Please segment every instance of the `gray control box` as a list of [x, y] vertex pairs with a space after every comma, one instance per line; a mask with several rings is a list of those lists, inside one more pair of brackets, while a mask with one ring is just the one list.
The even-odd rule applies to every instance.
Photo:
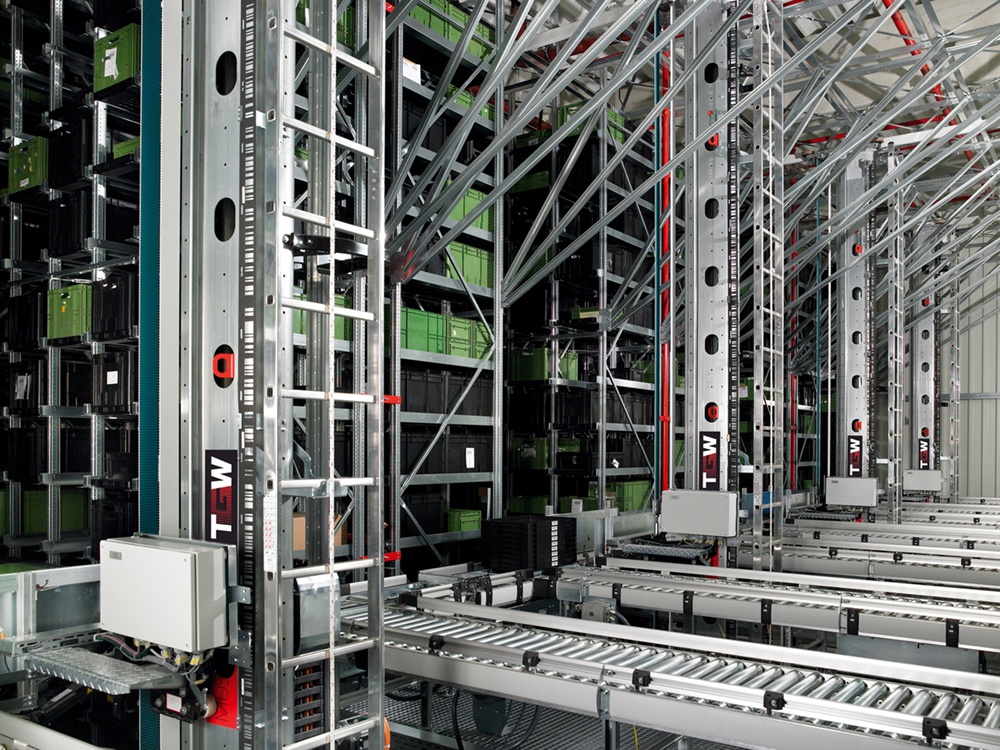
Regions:
[[227, 645], [227, 554], [226, 547], [199, 542], [151, 537], [134, 537], [105, 540], [100, 544], [101, 600], [101, 626], [103, 630], [186, 652], [196, 652]]
[[925, 492], [940, 493], [942, 490], [942, 473], [938, 470], [903, 470], [903, 490], [909, 492]]
[[676, 490], [662, 492], [659, 521], [660, 529], [667, 532], [716, 537], [733, 537], [738, 535], [738, 497], [736, 493], [707, 491]]
[[878, 479], [873, 477], [827, 477], [825, 487], [825, 505], [859, 507], [876, 507], [878, 497]]

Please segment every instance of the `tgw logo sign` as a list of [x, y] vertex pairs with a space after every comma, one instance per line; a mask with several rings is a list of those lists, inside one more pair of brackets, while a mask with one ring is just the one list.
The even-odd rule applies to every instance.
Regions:
[[720, 477], [720, 465], [719, 456], [720, 432], [701, 432], [700, 437], [700, 489], [717, 491], [721, 488]]
[[863, 441], [861, 436], [848, 435], [848, 477], [861, 477], [863, 472], [862, 469], [862, 451]]
[[237, 460], [237, 451], [233, 450], [211, 451], [205, 451], [205, 460], [206, 536], [207, 540], [230, 544], [235, 544], [237, 540], [234, 507], [233, 478]]
[[918, 469], [927, 470], [931, 468], [930, 461], [930, 438], [918, 438]]

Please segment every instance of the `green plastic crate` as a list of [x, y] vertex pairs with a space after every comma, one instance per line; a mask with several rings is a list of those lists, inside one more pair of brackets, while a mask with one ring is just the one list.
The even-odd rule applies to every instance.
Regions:
[[447, 317], [443, 315], [404, 307], [401, 312], [402, 325], [401, 329], [401, 348], [439, 354], [446, 354]]
[[651, 480], [629, 480], [608, 483], [607, 488], [613, 490], [615, 494], [619, 511], [635, 511], [641, 509], [651, 486]]
[[[306, 313], [304, 310], [292, 309], [293, 325], [293, 334], [306, 334], [306, 328], [307, 324]], [[295, 294], [293, 298], [300, 300], [305, 300], [306, 296], [303, 294]]]
[[446, 335], [446, 353], [450, 355], [472, 358], [475, 352], [474, 331], [474, 321], [467, 319], [448, 316], [447, 320]]
[[418, 5], [410, 12], [410, 17], [416, 22], [426, 27], [430, 28], [432, 24], [431, 18], [433, 14], [426, 8]]
[[511, 461], [513, 470], [546, 470], [550, 468], [550, 450], [548, 437], [532, 437], [520, 438], [514, 437], [511, 444]]
[[8, 193], [13, 194], [36, 187], [42, 187], [47, 180], [48, 166], [48, 140], [40, 136], [12, 147], [9, 152], [8, 177]]
[[476, 33], [487, 41], [493, 43], [496, 41], [495, 32], [481, 23], [476, 26]]
[[536, 146], [542, 143], [550, 137], [553, 132], [551, 128], [547, 128], [519, 136], [514, 139], [514, 148], [518, 149]]
[[[89, 527], [89, 508], [86, 491], [79, 488], [64, 488], [61, 492], [61, 532], [86, 531]], [[46, 490], [30, 490], [22, 493], [22, 534], [46, 534], [48, 529], [48, 498]]]
[[482, 322], [475, 322], [475, 329], [474, 354], [475, 358], [480, 359], [484, 357], [490, 348], [493, 340], [487, 327]]
[[[550, 353], [547, 348], [517, 350], [512, 354], [511, 373], [511, 381], [525, 381], [548, 380], [550, 376], [549, 357]], [[558, 378], [572, 380], [579, 380], [579, 369], [578, 354], [574, 352], [567, 352], [558, 363]]]
[[651, 360], [639, 360], [634, 363], [634, 367], [643, 373], [642, 381], [646, 383], [651, 383], [655, 382], [655, 371], [654, 362]]
[[522, 514], [545, 515], [547, 505], [549, 504], [549, 496], [545, 495], [539, 495], [537, 496], [511, 496], [509, 503], [509, 512], [513, 514]]
[[100, 92], [127, 81], [135, 81], [139, 75], [140, 57], [140, 28], [138, 24], [132, 23], [113, 33], [97, 39], [94, 45], [94, 93]]
[[[485, 199], [486, 195], [478, 190], [470, 189], [454, 207], [449, 216], [453, 220], [460, 220], [472, 211]], [[490, 232], [494, 231], [495, 205], [492, 205], [474, 220], [471, 226]], [[452, 184], [450, 179], [446, 181], [446, 186]]]
[[542, 172], [530, 173], [517, 182], [512, 189], [511, 193], [517, 193], [546, 188], [550, 185], [550, 174], [547, 170]]
[[353, 48], [355, 43], [355, 17], [354, 6], [348, 6], [340, 17], [337, 23], [337, 42], [349, 48]]
[[113, 148], [113, 158], [120, 158], [139, 151], [140, 147], [140, 137], [136, 137], [116, 144]]
[[447, 509], [445, 513], [447, 521], [447, 531], [451, 532], [481, 529], [481, 524], [482, 512], [478, 510]]
[[91, 332], [92, 310], [92, 287], [88, 284], [76, 284], [48, 291], [47, 339], [54, 340], [79, 337]]
[[[471, 92], [463, 91], [456, 97], [456, 103], [465, 108], [469, 108], [473, 105], [475, 98]], [[451, 83], [446, 90], [446, 97], [450, 99], [458, 90], [456, 86]]]
[[450, 243], [448, 247], [455, 264], [446, 255], [446, 277], [458, 280], [459, 270], [466, 283], [485, 287], [493, 288], [494, 266], [494, 256], [492, 252], [459, 243]]
[[[623, 115], [608, 106], [607, 111], [607, 115], [611, 137], [619, 143], [623, 143], [625, 139], [625, 132], [623, 129], [625, 123]], [[577, 102], [572, 104], [562, 106], [557, 111], [557, 127], [561, 127], [567, 123], [575, 113], [583, 107], [586, 102]], [[579, 135], [582, 131], [582, 124], [570, 132], [570, 135]]]
[[[336, 340], [351, 341], [353, 337], [353, 320], [350, 318], [334, 315], [335, 336]], [[347, 308], [352, 306], [353, 302], [352, 298], [342, 294], [335, 294], [335, 307]]]
[[571, 310], [571, 318], [574, 320], [585, 320], [596, 319], [599, 317], [600, 307], [582, 307], [580, 308], [575, 308]]

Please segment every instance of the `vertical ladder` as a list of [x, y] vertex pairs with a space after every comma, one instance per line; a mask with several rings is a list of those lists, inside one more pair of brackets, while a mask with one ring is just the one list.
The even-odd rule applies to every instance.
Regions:
[[[384, 290], [383, 77], [385, 38], [385, 6], [381, 0], [357, 7], [359, 27], [367, 32], [368, 63], [336, 48], [337, 0], [311, 0], [308, 32], [296, 25], [296, 0], [265, 0], [257, 4], [260, 35], [257, 107], [257, 127], [262, 149], [262, 193], [256, 196], [263, 235], [257, 246], [257, 295], [261, 319], [255, 347], [263, 381], [256, 494], [263, 497], [263, 709], [263, 748], [297, 750], [330, 746], [341, 739], [368, 733], [370, 749], [384, 746], [383, 671], [383, 534], [381, 489], [383, 413], [383, 352], [382, 305]], [[283, 606], [290, 604], [292, 578], [324, 574], [330, 575], [329, 647], [297, 655], [291, 654]], [[290, 479], [291, 407], [293, 399], [327, 403], [328, 444], [326, 478]], [[290, 569], [287, 499], [311, 489], [311, 500], [329, 499], [327, 563]], [[325, 303], [293, 298], [291, 252], [282, 247], [284, 236], [299, 227], [307, 234], [330, 236], [329, 294]], [[308, 326], [308, 330], [326, 330], [328, 350], [325, 385], [321, 391], [290, 388], [291, 316], [283, 311], [301, 311], [326, 321], [326, 326]], [[325, 660], [328, 668], [328, 719], [325, 733], [291, 742], [292, 669]], [[367, 408], [365, 445], [368, 476], [337, 477], [334, 467], [334, 407], [338, 402]], [[338, 232], [367, 243], [367, 310], [335, 308], [335, 262]], [[365, 494], [367, 555], [359, 559], [336, 563], [334, 494], [337, 487], [352, 487]], [[355, 351], [355, 368], [365, 366], [367, 392], [335, 392], [335, 314], [367, 324], [364, 353]], [[367, 717], [339, 722], [336, 656], [367, 651], [369, 696]], [[339, 643], [339, 574], [366, 569], [368, 578], [368, 637], [362, 640]], [[294, 136], [305, 134], [313, 145], [310, 159], [323, 159], [326, 185], [322, 207], [314, 195], [308, 211], [298, 207], [294, 193]], [[319, 97], [324, 106], [309, 109], [324, 113], [321, 121], [298, 120], [295, 109], [295, 65], [297, 44], [315, 60], [327, 60], [328, 74], [310, 81], [310, 98]], [[365, 205], [366, 227], [342, 221], [335, 217], [335, 173], [340, 152], [350, 152], [355, 162], [355, 197]], [[362, 127], [352, 139], [337, 135], [338, 74], [355, 76], [355, 104]], [[314, 465], [324, 465], [323, 456], [313, 456]]]
[[[754, 370], [753, 393], [753, 501], [752, 512], [753, 534], [753, 568], [762, 569], [765, 546], [771, 569], [780, 571], [783, 504], [784, 352], [784, 294], [783, 99], [783, 87], [780, 83], [771, 87], [752, 111], [753, 129], [752, 219], [753, 249], [753, 354]], [[783, 20], [780, 4], [754, 3], [749, 33], [753, 60], [760, 63], [753, 66], [753, 88], [757, 89], [772, 78], [775, 71], [781, 67], [783, 51]], [[768, 532], [765, 536], [764, 503], [769, 497]]]
[[[904, 400], [903, 387], [905, 347], [904, 342], [904, 270], [903, 263], [904, 239], [900, 233], [888, 245], [888, 270], [885, 278], [889, 285], [888, 296], [888, 310], [889, 318], [887, 334], [888, 342], [887, 365], [888, 375], [888, 456], [886, 494], [888, 502], [888, 517], [890, 523], [899, 523], [901, 519], [903, 448], [903, 408]], [[898, 194], [888, 205], [890, 220], [889, 231], [893, 231], [902, 226], [904, 215], [902, 194]], [[893, 151], [887, 154], [887, 166], [890, 172], [897, 168], [897, 157]]]

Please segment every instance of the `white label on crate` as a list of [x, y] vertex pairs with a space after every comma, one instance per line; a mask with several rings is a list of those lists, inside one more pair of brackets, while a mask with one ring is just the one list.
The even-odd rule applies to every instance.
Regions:
[[30, 178], [24, 178], [20, 183], [20, 187], [22, 188], [27, 187], [30, 181]]
[[179, 695], [168, 693], [166, 695], [166, 706], [167, 710], [179, 713], [184, 705]]
[[467, 447], [465, 457], [466, 468], [471, 470], [475, 468], [475, 447]]
[[418, 84], [421, 84], [421, 66], [405, 58], [404, 57], [402, 64], [402, 71], [403, 77], [411, 80]]
[[106, 379], [106, 385], [117, 385], [119, 381], [118, 372], [117, 370], [112, 370], [107, 372]]
[[104, 67], [103, 77], [108, 78], [112, 78], [116, 80], [119, 78], [119, 72], [117, 66], [117, 47], [112, 47], [105, 51], [104, 61], [103, 59]]
[[618, 460], [617, 459], [613, 459], [612, 462], [613, 466], [617, 469], [620, 465]]
[[15, 400], [22, 400], [26, 398], [28, 389], [30, 385], [30, 375], [23, 374], [19, 374], [16, 379], [15, 390]]

